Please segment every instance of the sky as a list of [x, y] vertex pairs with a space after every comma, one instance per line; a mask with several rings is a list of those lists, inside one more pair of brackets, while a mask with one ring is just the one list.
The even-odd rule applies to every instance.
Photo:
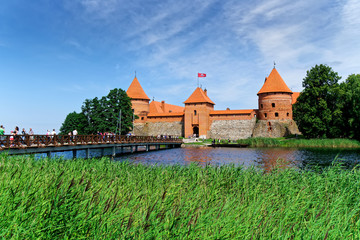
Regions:
[[317, 64], [327, 64], [345, 80], [351, 74], [360, 74], [360, 0], [299, 0], [184, 0], [180, 1], [168, 0], [31, 0], [0, 0], [0, 124], [4, 125], [7, 134], [17, 126], [28, 131], [30, 127], [38, 134], [44, 134], [47, 129], [58, 131], [68, 113], [81, 111], [81, 106], [85, 99], [106, 96], [111, 89], [118, 88], [127, 90], [136, 73], [137, 77], [149, 98], [181, 106], [197, 86], [197, 73], [206, 73], [208, 77], [200, 79], [200, 85], [208, 90], [208, 95], [215, 104], [215, 109], [257, 109], [257, 94], [274, 65], [290, 89], [295, 92], [302, 90], [302, 80], [306, 75], [306, 71]]

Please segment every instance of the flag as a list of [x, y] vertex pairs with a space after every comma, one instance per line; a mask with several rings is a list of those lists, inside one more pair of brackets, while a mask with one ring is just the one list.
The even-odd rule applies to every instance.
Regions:
[[198, 77], [206, 77], [206, 74], [204, 73], [198, 73]]

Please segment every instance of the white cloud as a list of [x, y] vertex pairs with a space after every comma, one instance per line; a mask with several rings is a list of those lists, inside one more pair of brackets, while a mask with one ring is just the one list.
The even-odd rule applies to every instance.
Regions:
[[79, 51], [86, 54], [91, 54], [92, 51], [91, 50], [89, 47], [83, 45], [77, 41], [72, 39], [69, 39], [65, 41], [65, 45], [66, 44], [72, 47], [73, 47]]

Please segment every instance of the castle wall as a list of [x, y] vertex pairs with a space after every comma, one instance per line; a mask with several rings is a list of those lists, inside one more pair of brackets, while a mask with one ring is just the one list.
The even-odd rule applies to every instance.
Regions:
[[229, 114], [227, 115], [223, 114], [219, 115], [213, 114], [210, 115], [210, 121], [223, 120], [252, 120], [250, 119], [254, 118], [255, 110], [253, 114]]
[[175, 136], [179, 136], [177, 137], [183, 136], [184, 129], [184, 125], [182, 121], [180, 122], [156, 122], [138, 123], [134, 123], [134, 128], [132, 132], [134, 134], [138, 136], [156, 136], [160, 135]]
[[254, 127], [256, 122], [256, 118], [254, 116], [252, 119], [242, 120], [214, 120], [212, 121], [210, 129], [208, 133], [208, 138], [219, 139], [219, 138], [224, 139], [236, 140], [241, 139], [245, 139], [251, 137], [253, 132]]
[[253, 133], [253, 137], [266, 137], [273, 138], [282, 137], [290, 135], [301, 134], [299, 130], [295, 121], [291, 120], [280, 121], [276, 120], [258, 120], [254, 128]]
[[183, 121], [183, 115], [179, 115], [181, 116], [150, 116], [152, 117], [148, 116], [147, 118], [147, 122], [179, 122]]

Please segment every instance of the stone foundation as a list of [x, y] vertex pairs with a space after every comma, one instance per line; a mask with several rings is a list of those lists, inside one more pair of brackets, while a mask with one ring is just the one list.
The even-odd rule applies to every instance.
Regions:
[[299, 130], [295, 121], [291, 120], [277, 121], [279, 120], [258, 120], [254, 128], [253, 135], [252, 137], [268, 137], [272, 138], [283, 137], [290, 135], [301, 134]]
[[137, 136], [156, 136], [160, 135], [175, 136], [183, 136], [184, 127], [183, 122], [150, 122], [146, 123], [134, 123], [134, 128], [132, 132], [134, 134]]
[[224, 139], [236, 140], [241, 139], [245, 139], [251, 137], [253, 132], [254, 127], [256, 122], [256, 118], [254, 118], [250, 120], [214, 120], [211, 125], [208, 134], [208, 138], [219, 139], [219, 138]]
[[[254, 118], [250, 120], [216, 120], [212, 121], [210, 128], [208, 132], [207, 138], [219, 139], [228, 139], [233, 140], [244, 139], [252, 137], [268, 137], [273, 138], [282, 137], [290, 135], [301, 134], [294, 120], [286, 120], [282, 121], [276, 120], [257, 120]], [[137, 136], [156, 136], [160, 135], [183, 136], [184, 132], [184, 126], [183, 122], [149, 122], [147, 123], [134, 123], [134, 130], [131, 132]]]

